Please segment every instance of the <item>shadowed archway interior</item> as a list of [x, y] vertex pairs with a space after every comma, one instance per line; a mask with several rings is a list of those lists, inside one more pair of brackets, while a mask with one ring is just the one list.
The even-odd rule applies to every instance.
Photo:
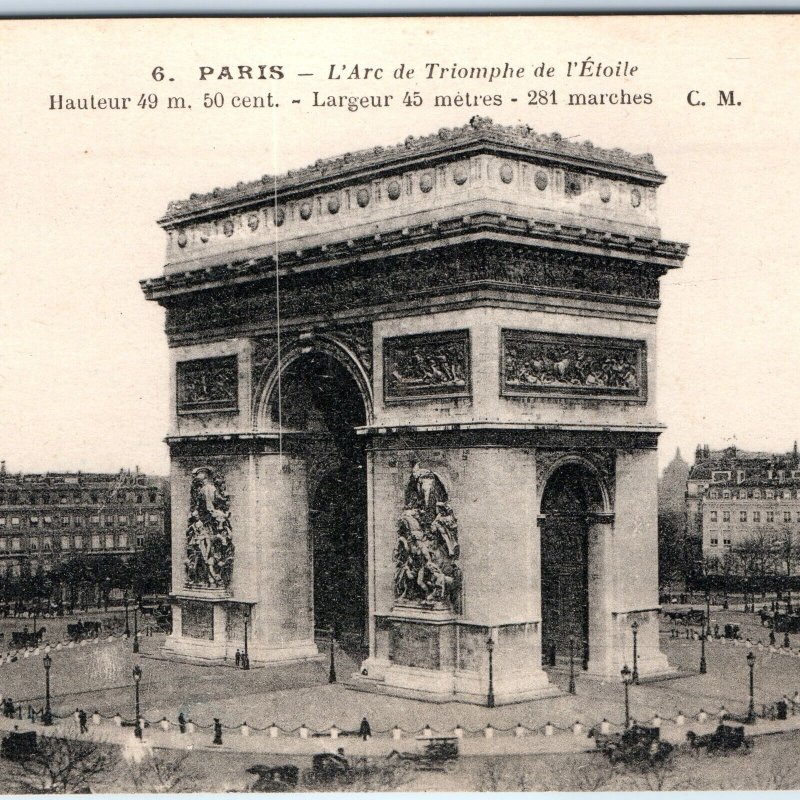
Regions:
[[360, 646], [364, 644], [367, 627], [366, 550], [367, 497], [364, 447], [354, 428], [366, 422], [365, 402], [353, 377], [339, 361], [328, 353], [312, 351], [294, 360], [282, 373], [280, 391], [274, 390], [270, 406], [271, 421], [287, 434], [302, 433], [302, 448], [305, 455], [308, 498], [308, 532], [313, 554], [313, 580], [314, 624], [318, 633], [335, 629], [338, 636]]
[[541, 555], [542, 648], [545, 663], [552, 663], [553, 657], [560, 659], [569, 658], [571, 639], [573, 643], [576, 661], [585, 665], [589, 657], [588, 532], [589, 524], [588, 515], [602, 505], [600, 488], [595, 478], [586, 467], [576, 463], [569, 463], [560, 467], [550, 476], [542, 496]]

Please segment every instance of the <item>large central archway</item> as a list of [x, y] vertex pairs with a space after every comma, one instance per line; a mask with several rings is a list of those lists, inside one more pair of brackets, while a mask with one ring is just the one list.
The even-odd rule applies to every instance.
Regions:
[[544, 661], [552, 664], [555, 659], [569, 658], [571, 646], [577, 660], [586, 667], [589, 657], [589, 515], [602, 508], [602, 493], [594, 474], [582, 463], [568, 462], [555, 469], [547, 481], [541, 500], [541, 574], [542, 642]]
[[366, 423], [367, 405], [356, 381], [344, 364], [329, 352], [313, 350], [294, 358], [281, 373], [280, 384], [274, 387], [269, 408], [271, 425], [289, 435], [300, 433], [306, 468], [309, 543], [312, 550], [314, 626], [318, 637], [333, 629], [339, 639], [363, 647], [367, 629], [366, 551], [367, 495], [364, 447], [354, 428]]

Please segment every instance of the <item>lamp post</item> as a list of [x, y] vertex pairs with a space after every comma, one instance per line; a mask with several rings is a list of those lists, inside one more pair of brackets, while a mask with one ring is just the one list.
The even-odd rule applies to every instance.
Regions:
[[625, 729], [627, 730], [630, 726], [629, 688], [631, 681], [632, 673], [626, 663], [621, 670], [621, 674], [624, 687], [625, 715]]
[[632, 680], [635, 684], [639, 685], [638, 661], [637, 642], [639, 623], [635, 619], [631, 626], [633, 638], [633, 663]]
[[133, 610], [134, 614], [134, 632], [132, 650], [133, 654], [138, 654], [139, 652], [138, 624], [138, 616], [139, 604], [138, 599], [134, 604]]
[[749, 668], [749, 700], [748, 713], [746, 718], [746, 722], [751, 723], [755, 722], [754, 689], [754, 667], [756, 659], [752, 651], [747, 654], [746, 660]]
[[486, 645], [488, 653], [488, 675], [489, 681], [488, 685], [487, 704], [487, 708], [494, 708], [495, 706], [494, 684], [493, 677], [493, 656], [494, 642], [490, 633], [489, 639], [486, 641]]
[[574, 665], [574, 649], [575, 641], [573, 635], [570, 638], [570, 666], [568, 693], [572, 694], [576, 693]]
[[141, 739], [143, 738], [143, 733], [140, 718], [140, 701], [139, 686], [142, 675], [142, 671], [139, 665], [135, 665], [132, 671], [135, 687], [135, 722], [134, 733], [136, 738]]
[[707, 674], [707, 665], [705, 652], [705, 648], [707, 636], [705, 625], [700, 637], [701, 643], [701, 655], [699, 667], [699, 674]]
[[706, 589], [706, 608], [705, 623], [704, 627], [706, 636], [711, 636], [710, 617], [710, 593], [707, 587]]
[[249, 670], [248, 636], [248, 629], [250, 618], [249, 611], [245, 611], [244, 616], [244, 662], [241, 669]]
[[44, 725], [52, 725], [52, 718], [50, 692], [50, 671], [52, 664], [52, 659], [49, 654], [46, 653], [43, 659], [43, 664], [45, 671], [45, 707], [42, 719]]
[[126, 593], [124, 598], [125, 618], [125, 633], [126, 637], [130, 638], [129, 615], [129, 600]]
[[336, 629], [335, 622], [332, 622], [330, 630], [330, 651], [329, 674], [328, 680], [330, 684], [335, 683], [337, 679], [335, 668], [335, 643]]

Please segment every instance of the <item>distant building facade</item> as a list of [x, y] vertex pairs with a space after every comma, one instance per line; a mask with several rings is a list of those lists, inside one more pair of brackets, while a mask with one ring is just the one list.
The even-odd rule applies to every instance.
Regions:
[[659, 514], [668, 513], [683, 515], [686, 510], [685, 506], [686, 484], [691, 469], [690, 465], [683, 457], [679, 447], [673, 459], [665, 468], [658, 482], [658, 508]]
[[169, 483], [166, 479], [129, 471], [114, 474], [80, 473], [9, 474], [3, 461], [0, 465], [0, 587], [7, 586], [23, 576], [42, 576], [48, 574], [60, 563], [79, 557], [111, 556], [126, 560], [143, 548], [149, 536], [166, 534]]
[[686, 486], [687, 531], [701, 545], [703, 557], [715, 557], [721, 560], [743, 543], [758, 541], [764, 546], [771, 544], [777, 549], [789, 534], [796, 541], [800, 541], [800, 458], [796, 442], [793, 451], [785, 454], [741, 451], [734, 447], [712, 452], [707, 446], [698, 446]]

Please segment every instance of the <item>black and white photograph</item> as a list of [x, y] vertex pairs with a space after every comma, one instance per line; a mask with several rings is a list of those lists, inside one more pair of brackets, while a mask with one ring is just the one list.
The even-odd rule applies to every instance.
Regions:
[[0, 161], [3, 219], [0, 277], [0, 793], [767, 791], [800, 789], [800, 339], [796, 323], [800, 283], [794, 193], [800, 183], [800, 23], [795, 15], [53, 19], [0, 20]]

